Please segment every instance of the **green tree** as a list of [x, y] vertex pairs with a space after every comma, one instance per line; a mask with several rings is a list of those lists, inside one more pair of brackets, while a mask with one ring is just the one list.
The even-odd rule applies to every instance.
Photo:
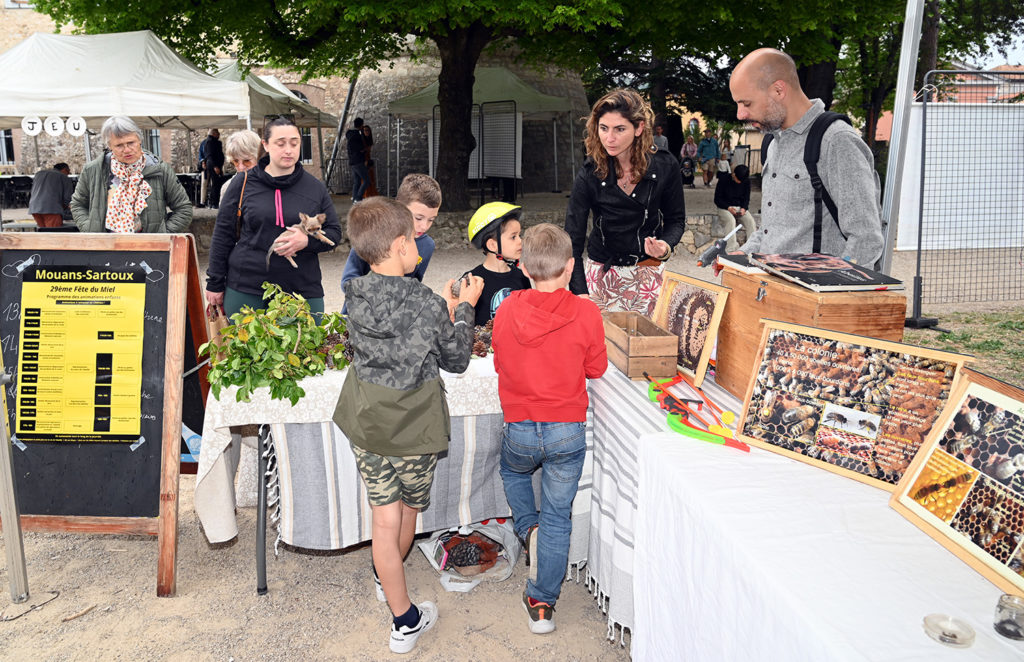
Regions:
[[242, 64], [270, 63], [301, 70], [308, 76], [355, 72], [379, 67], [380, 63], [408, 52], [408, 35], [435, 42], [441, 62], [438, 97], [441, 110], [437, 175], [443, 189], [446, 210], [469, 208], [468, 177], [469, 156], [475, 145], [471, 132], [472, 94], [475, 66], [487, 45], [514, 38], [526, 59], [544, 57], [548, 62], [577, 63], [585, 56], [577, 38], [593, 32], [599, 26], [618, 26], [623, 3], [618, 0], [576, 0], [569, 2], [478, 0], [399, 0], [352, 2], [337, 0], [221, 0], [217, 2], [158, 0], [127, 4], [114, 0], [38, 0], [34, 7], [52, 17], [59, 26], [72, 23], [88, 33], [150, 29], [185, 56], [202, 65], [211, 63], [216, 50], [235, 51]]

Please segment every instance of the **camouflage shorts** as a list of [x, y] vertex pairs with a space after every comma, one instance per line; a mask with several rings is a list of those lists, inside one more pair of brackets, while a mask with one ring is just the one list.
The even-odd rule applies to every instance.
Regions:
[[369, 503], [374, 506], [383, 506], [400, 500], [410, 507], [418, 509], [425, 509], [430, 503], [430, 491], [437, 462], [437, 454], [418, 455], [403, 457], [379, 455], [351, 445], [358, 469], [367, 487]]

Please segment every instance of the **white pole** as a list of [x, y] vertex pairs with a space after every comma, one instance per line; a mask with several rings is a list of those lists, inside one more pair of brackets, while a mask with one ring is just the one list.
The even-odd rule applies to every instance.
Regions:
[[906, 10], [892, 128], [889, 145], [885, 187], [882, 208], [882, 219], [885, 242], [879, 270], [890, 274], [894, 239], [897, 230], [903, 171], [906, 154], [907, 135], [910, 122], [910, 110], [914, 94], [914, 83], [920, 42], [924, 0], [908, 0]]

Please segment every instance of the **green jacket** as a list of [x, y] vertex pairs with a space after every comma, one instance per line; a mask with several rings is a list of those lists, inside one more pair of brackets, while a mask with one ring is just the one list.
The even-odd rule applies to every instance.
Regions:
[[[141, 214], [142, 233], [182, 233], [188, 231], [193, 213], [193, 208], [184, 189], [170, 166], [157, 160], [151, 154], [145, 153], [146, 165], [143, 170], [143, 176], [152, 188], [147, 207]], [[81, 232], [104, 232], [107, 207], [107, 195], [111, 174], [109, 153], [90, 162], [83, 168], [70, 204], [74, 220]]]

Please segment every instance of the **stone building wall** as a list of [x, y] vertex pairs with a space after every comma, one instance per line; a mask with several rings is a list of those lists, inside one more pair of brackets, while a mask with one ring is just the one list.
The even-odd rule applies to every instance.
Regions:
[[[402, 178], [411, 172], [429, 172], [428, 155], [428, 120], [389, 118], [388, 103], [416, 92], [436, 81], [440, 65], [438, 58], [428, 50], [415, 58], [403, 57], [382, 66], [381, 71], [363, 72], [358, 78], [348, 116], [349, 126], [354, 118], [360, 117], [373, 128], [376, 142], [374, 152], [379, 190], [394, 195]], [[485, 54], [477, 66], [504, 66], [542, 93], [569, 98], [573, 110], [557, 117], [557, 174], [552, 120], [523, 119], [522, 176], [518, 189], [524, 193], [569, 189], [577, 168], [582, 164], [582, 123], [579, 119], [589, 110], [580, 75], [551, 67], [532, 69], [514, 63], [512, 53]], [[336, 190], [351, 191], [351, 178], [346, 161], [342, 159], [341, 180]], [[386, 143], [388, 150], [381, 149]]]

